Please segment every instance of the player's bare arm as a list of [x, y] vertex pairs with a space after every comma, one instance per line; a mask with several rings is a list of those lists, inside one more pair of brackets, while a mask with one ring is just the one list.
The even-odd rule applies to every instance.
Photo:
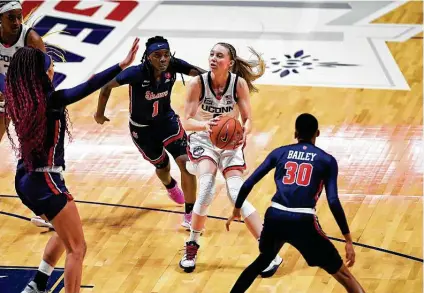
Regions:
[[196, 68], [194, 68], [190, 70], [189, 75], [190, 76], [194, 77], [204, 73], [207, 71], [203, 69], [196, 66], [192, 66]]
[[44, 52], [46, 52], [45, 44], [44, 44], [43, 40], [38, 34], [35, 30], [30, 30], [30, 31], [27, 36], [27, 46], [39, 49]]
[[98, 124], [102, 124], [107, 121], [111, 121], [104, 115], [107, 103], [109, 99], [112, 89], [116, 87], [119, 87], [121, 85], [115, 80], [117, 79], [114, 79], [111, 81], [103, 87], [102, 87], [100, 91], [98, 103], [97, 110], [94, 116], [94, 118]]

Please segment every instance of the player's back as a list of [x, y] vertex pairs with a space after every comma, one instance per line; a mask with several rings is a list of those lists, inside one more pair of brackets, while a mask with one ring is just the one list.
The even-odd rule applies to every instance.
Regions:
[[324, 186], [329, 177], [330, 173], [331, 164], [334, 159], [333, 157], [311, 143], [304, 142], [280, 147], [274, 151], [276, 154], [276, 169], [274, 177], [277, 189], [272, 201], [284, 206], [284, 207], [297, 209], [302, 208], [314, 209]]

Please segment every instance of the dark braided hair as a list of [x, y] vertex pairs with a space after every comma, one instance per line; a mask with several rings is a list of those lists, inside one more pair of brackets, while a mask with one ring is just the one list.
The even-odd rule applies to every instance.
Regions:
[[[148, 39], [145, 45], [146, 49], [143, 54], [141, 61], [144, 65], [144, 72], [146, 76], [150, 78], [151, 83], [154, 83], [154, 69], [150, 62], [148, 58], [147, 49], [149, 46], [155, 43], [167, 43], [169, 47], [169, 44], [167, 39], [166, 39], [162, 36], [156, 36]], [[174, 82], [176, 79], [176, 72], [173, 68], [176, 61], [174, 57], [175, 52], [174, 55], [171, 55], [170, 62], [168, 68], [172, 75], [171, 78]], [[183, 82], [184, 84], [184, 80], [183, 78]]]
[[[23, 47], [17, 50], [9, 66], [6, 79], [5, 94], [5, 111], [12, 121], [14, 125], [19, 144], [19, 148], [17, 148], [10, 134], [9, 128], [7, 128], [7, 134], [11, 142], [13, 148], [24, 161], [25, 166], [31, 171], [33, 168], [33, 163], [36, 158], [43, 158], [47, 155], [45, 145], [45, 141], [47, 129], [47, 97], [55, 90], [52, 84], [44, 69], [44, 54], [41, 50], [29, 47]], [[66, 108], [65, 110], [66, 130], [69, 136], [68, 126], [69, 118]]]
[[[238, 56], [235, 47], [228, 43], [220, 42], [216, 45], [220, 45], [226, 48], [229, 52], [230, 59], [235, 62], [231, 69], [231, 72], [236, 74], [245, 79], [247, 83], [250, 92], [256, 92], [259, 90], [253, 85], [253, 81], [257, 79], [262, 76], [265, 72], [265, 63], [261, 56], [256, 52], [253, 48], [249, 47], [251, 53], [256, 56], [257, 60], [246, 60]], [[254, 72], [253, 68], [257, 68], [257, 72]]]

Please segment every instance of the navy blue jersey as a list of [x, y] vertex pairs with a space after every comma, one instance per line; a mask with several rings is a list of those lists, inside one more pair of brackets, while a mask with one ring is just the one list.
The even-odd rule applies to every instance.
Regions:
[[[34, 154], [33, 168], [50, 167], [56, 166], [65, 168], [64, 149], [64, 145], [66, 126], [66, 115], [65, 110], [66, 106], [78, 101], [89, 95], [99, 89], [105, 84], [111, 80], [123, 70], [117, 64], [95, 75], [89, 80], [80, 85], [70, 89], [55, 91], [50, 94], [47, 99], [47, 111], [46, 115], [47, 119], [47, 128], [44, 146], [45, 150], [44, 154]], [[19, 164], [21, 164], [23, 160], [20, 160]]]
[[182, 73], [188, 75], [194, 67], [181, 59], [173, 58], [166, 72], [161, 73], [160, 82], [155, 82], [148, 73], [144, 63], [136, 66], [129, 67], [117, 76], [116, 80], [120, 85], [129, 84], [130, 98], [130, 116], [131, 120], [139, 124], [149, 125], [153, 122], [158, 122], [176, 115], [171, 107], [171, 93], [175, 80], [176, 73]]
[[280, 147], [272, 151], [265, 160], [246, 181], [241, 189], [236, 203], [236, 207], [241, 207], [244, 200], [255, 184], [263, 178], [271, 169], [275, 168], [274, 180], [276, 185], [276, 192], [271, 200], [288, 208], [312, 208], [314, 209], [324, 187], [325, 187], [328, 201], [331, 210], [343, 234], [349, 233], [346, 219], [340, 202], [338, 196], [337, 184], [338, 166], [335, 158], [313, 144], [305, 142]]

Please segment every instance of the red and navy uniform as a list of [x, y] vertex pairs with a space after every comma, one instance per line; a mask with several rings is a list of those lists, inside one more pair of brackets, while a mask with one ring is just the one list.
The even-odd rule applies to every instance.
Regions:
[[186, 134], [183, 128], [178, 115], [174, 111], [171, 106], [171, 94], [175, 79], [176, 74], [180, 73], [188, 75], [195, 67], [180, 59], [174, 58], [173, 57], [167, 70], [161, 74], [160, 81], [156, 81], [152, 78], [153, 70], [144, 63], [139, 65], [130, 67], [117, 76], [116, 80], [120, 85], [129, 84], [130, 98], [130, 120], [129, 127], [133, 141], [145, 159], [152, 163], [157, 168], [165, 168], [168, 164], [169, 158], [165, 151], [165, 148], [175, 159], [182, 155], [186, 155], [187, 139]]
[[66, 202], [73, 199], [66, 187], [65, 182], [60, 171], [65, 169], [65, 155], [64, 144], [66, 128], [66, 118], [65, 107], [78, 101], [89, 95], [99, 89], [122, 71], [119, 65], [117, 64], [93, 76], [90, 80], [76, 87], [69, 89], [54, 91], [47, 97], [47, 111], [46, 115], [47, 119], [46, 125], [47, 129], [44, 145], [45, 149], [44, 154], [33, 154], [33, 167], [30, 171], [24, 164], [22, 158], [18, 161], [17, 170], [15, 178], [15, 187], [18, 194], [23, 203], [27, 206], [37, 215], [45, 215], [50, 221], [59, 213], [66, 204]]
[[[306, 142], [299, 143], [280, 147], [272, 151], [263, 162], [245, 182], [241, 188], [235, 204], [235, 208], [240, 208], [247, 196], [254, 186], [258, 182], [270, 171], [275, 168], [274, 180], [276, 185], [276, 192], [272, 198], [271, 206], [266, 212], [263, 231], [260, 240], [260, 250], [263, 255], [263, 264], [267, 265], [276, 255], [284, 243], [288, 243], [298, 249], [310, 266], [319, 266], [331, 274], [336, 273], [342, 265], [342, 260], [337, 250], [320, 228], [315, 212], [315, 207], [323, 188], [325, 188], [329, 206], [343, 234], [350, 233], [344, 212], [338, 197], [337, 185], [338, 167], [335, 158], [313, 144]], [[248, 273], [241, 276], [231, 292], [244, 292], [251, 284], [256, 276]]]

